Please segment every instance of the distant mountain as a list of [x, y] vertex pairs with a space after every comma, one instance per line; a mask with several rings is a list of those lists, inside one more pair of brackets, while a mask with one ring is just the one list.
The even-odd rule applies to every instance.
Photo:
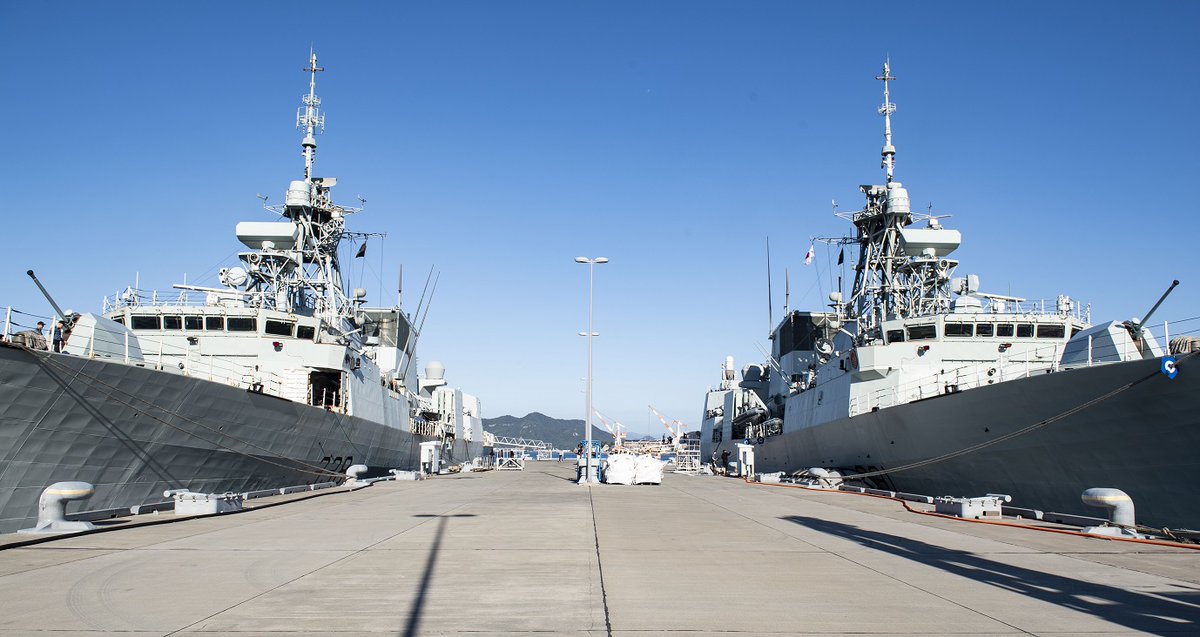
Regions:
[[[498, 436], [541, 440], [549, 443], [556, 449], [572, 449], [584, 439], [585, 422], [581, 419], [557, 419], [538, 412], [533, 412], [521, 417], [508, 415], [483, 419], [483, 430]], [[593, 440], [598, 440], [604, 443], [611, 443], [613, 439], [612, 435], [593, 424]]]

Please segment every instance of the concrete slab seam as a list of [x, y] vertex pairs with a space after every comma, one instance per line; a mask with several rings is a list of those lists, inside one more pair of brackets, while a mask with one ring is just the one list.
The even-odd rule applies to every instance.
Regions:
[[609, 637], [613, 635], [604, 578], [603, 568], [599, 545], [598, 528], [596, 518], [593, 494], [591, 488], [588, 489], [589, 503], [592, 515], [593, 527], [595, 546], [604, 614], [605, 619], [606, 633]]

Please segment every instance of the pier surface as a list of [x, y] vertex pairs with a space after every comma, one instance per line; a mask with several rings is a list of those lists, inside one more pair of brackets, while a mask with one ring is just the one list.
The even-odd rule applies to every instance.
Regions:
[[1087, 538], [918, 515], [887, 499], [748, 484], [734, 479], [667, 475], [663, 486], [577, 486], [568, 463], [530, 462], [525, 471], [463, 474], [418, 482], [386, 482], [266, 509], [80, 536], [0, 551], [0, 635], [163, 635], [200, 633], [250, 635], [366, 635], [575, 633], [588, 635], [745, 634], [1099, 635], [1200, 633], [1200, 551]]

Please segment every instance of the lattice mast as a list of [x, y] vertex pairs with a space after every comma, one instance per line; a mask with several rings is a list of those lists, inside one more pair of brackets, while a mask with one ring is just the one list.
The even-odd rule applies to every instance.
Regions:
[[[901, 231], [914, 222], [907, 191], [894, 177], [896, 150], [892, 137], [891, 117], [896, 111], [896, 105], [890, 101], [890, 82], [897, 79], [891, 75], [890, 61], [885, 61], [881, 75], [874, 78], [884, 83], [884, 102], [877, 110], [884, 119], [884, 144], [881, 150], [881, 166], [885, 173], [885, 185], [864, 185], [859, 187], [867, 199], [863, 210], [843, 216], [855, 225], [860, 249], [851, 296], [847, 303], [857, 321], [860, 340], [877, 338], [881, 323], [886, 320], [929, 313], [946, 309], [949, 303], [949, 293], [945, 285], [952, 262], [905, 254], [901, 245]], [[931, 227], [936, 227], [936, 220], [931, 218]]]
[[325, 70], [317, 64], [317, 57], [311, 49], [308, 66], [302, 70], [310, 75], [308, 92], [303, 95], [296, 116], [296, 127], [304, 132], [301, 144], [304, 161], [304, 179], [290, 182], [284, 205], [264, 206], [292, 222], [299, 228], [295, 250], [264, 250], [239, 255], [250, 268], [252, 280], [248, 289], [260, 289], [266, 306], [288, 311], [311, 311], [342, 331], [354, 311], [354, 303], [345, 287], [338, 258], [338, 249], [345, 234], [345, 216], [363, 209], [340, 206], [332, 203], [331, 190], [337, 179], [315, 177], [316, 136], [324, 131], [325, 119], [315, 88], [316, 74]]

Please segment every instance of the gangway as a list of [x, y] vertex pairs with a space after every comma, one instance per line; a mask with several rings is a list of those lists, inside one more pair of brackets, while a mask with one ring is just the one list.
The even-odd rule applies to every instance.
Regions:
[[523, 450], [552, 451], [553, 447], [550, 443], [540, 440], [500, 436], [496, 436], [490, 433], [485, 435], [485, 445], [488, 437], [492, 439], [492, 447], [518, 448]]
[[700, 441], [699, 437], [694, 437], [686, 436], [681, 440], [676, 441], [676, 462], [674, 472], [683, 474], [696, 475], [704, 472], [701, 462], [700, 455]]

